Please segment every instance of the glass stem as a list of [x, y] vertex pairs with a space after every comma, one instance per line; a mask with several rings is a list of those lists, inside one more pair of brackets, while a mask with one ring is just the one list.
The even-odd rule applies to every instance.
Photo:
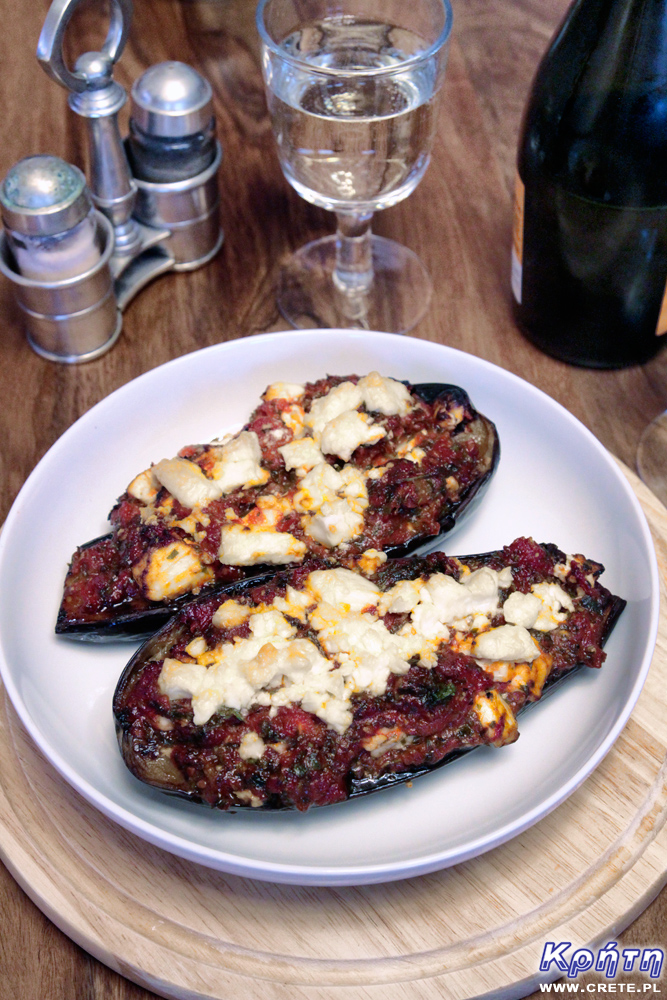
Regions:
[[336, 261], [333, 276], [334, 285], [342, 292], [351, 295], [370, 289], [373, 279], [373, 272], [371, 242], [371, 227], [372, 213], [357, 213], [337, 212]]

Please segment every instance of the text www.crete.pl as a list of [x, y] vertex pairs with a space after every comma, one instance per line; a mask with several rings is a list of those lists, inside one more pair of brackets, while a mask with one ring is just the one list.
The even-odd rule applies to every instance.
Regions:
[[583, 984], [567, 982], [540, 984], [540, 992], [545, 993], [578, 993], [582, 994], [589, 993], [634, 993], [648, 995], [659, 994], [663, 991], [654, 983], [635, 984], [631, 983], [595, 983]]

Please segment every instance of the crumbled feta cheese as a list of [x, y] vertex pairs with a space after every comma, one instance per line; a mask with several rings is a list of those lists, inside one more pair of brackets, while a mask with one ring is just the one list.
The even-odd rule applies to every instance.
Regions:
[[233, 628], [243, 623], [249, 617], [251, 609], [247, 606], [238, 603], [232, 599], [228, 599], [219, 606], [212, 618], [212, 623], [214, 626], [222, 629], [227, 628]]
[[244, 712], [254, 704], [278, 706], [299, 703], [335, 728], [351, 721], [351, 712], [341, 701], [344, 688], [343, 678], [330, 669], [330, 663], [309, 640], [301, 639], [291, 640], [273, 635], [270, 640], [254, 637], [224, 644], [216, 650], [216, 661], [207, 667], [166, 659], [158, 682], [161, 692], [171, 697], [191, 697], [195, 724], [202, 725], [217, 711], [224, 707]]
[[299, 398], [303, 395], [305, 390], [303, 385], [281, 381], [270, 384], [264, 394], [264, 399], [268, 401], [279, 399], [286, 399], [290, 400]]
[[502, 713], [502, 709], [498, 702], [493, 696], [496, 692], [489, 692], [489, 696], [485, 693], [480, 693], [474, 698], [473, 709], [477, 715], [483, 727], [488, 729], [497, 724]]
[[[363, 475], [351, 466], [346, 466], [339, 472], [325, 461], [316, 466], [301, 479], [299, 491], [294, 496], [294, 508], [300, 513], [322, 514], [326, 515], [332, 513], [331, 505], [340, 500], [344, 500], [349, 511], [359, 516], [368, 505], [368, 496]], [[353, 522], [359, 526], [353, 530], [357, 534], [363, 529], [363, 517]], [[345, 514], [342, 508], [336, 508], [341, 515]], [[348, 526], [351, 531], [352, 521], [348, 518]], [[304, 526], [307, 532], [309, 522], [305, 521]]]
[[214, 577], [212, 569], [203, 566], [195, 550], [185, 542], [179, 540], [159, 548], [149, 550], [132, 568], [133, 577], [145, 596], [150, 600], [159, 601], [171, 599], [192, 590], [196, 590], [213, 581]]
[[271, 474], [261, 466], [262, 455], [258, 437], [255, 432], [243, 431], [219, 448], [220, 457], [214, 464], [211, 471], [212, 477], [220, 488], [221, 493], [227, 493], [242, 487], [266, 484]]
[[358, 386], [363, 395], [363, 402], [367, 410], [379, 412], [385, 415], [405, 415], [412, 409], [414, 402], [410, 392], [404, 384], [394, 379], [382, 377], [378, 372], [372, 372], [359, 380]]
[[479, 659], [491, 661], [531, 662], [540, 655], [540, 649], [526, 628], [520, 625], [506, 624], [499, 627], [490, 629], [479, 634], [473, 642], [473, 655]]
[[416, 632], [428, 639], [434, 639], [445, 640], [449, 638], [449, 628], [443, 621], [442, 613], [431, 603], [419, 603], [412, 612], [411, 619]]
[[256, 507], [245, 517], [236, 522], [252, 529], [264, 529], [268, 527], [273, 527], [287, 514], [291, 512], [292, 508], [288, 498], [268, 494], [259, 496], [256, 501]]
[[178, 700], [191, 697], [193, 692], [206, 677], [207, 672], [206, 667], [198, 664], [187, 663], [167, 657], [163, 662], [158, 682], [159, 691], [173, 700]]
[[[199, 533], [198, 525], [198, 521], [202, 514], [200, 508], [195, 508], [190, 514], [180, 520], [174, 521], [172, 526], [180, 529], [192, 536], [197, 542]], [[201, 537], [206, 537], [205, 534]]]
[[305, 427], [304, 423], [305, 417], [305, 411], [301, 405], [295, 403], [281, 411], [281, 419], [285, 425], [292, 433], [294, 439], [302, 437], [305, 432]]
[[375, 443], [386, 435], [385, 429], [379, 425], [373, 423], [368, 415], [354, 410], [347, 410], [327, 422], [321, 433], [320, 448], [324, 454], [334, 454], [346, 461], [350, 459], [354, 451], [363, 444]]
[[307, 589], [311, 592], [315, 599], [334, 605], [340, 605], [345, 611], [359, 611], [369, 606], [377, 604], [380, 594], [379, 588], [369, 580], [352, 571], [342, 568], [327, 570], [320, 570], [310, 573], [307, 579]]
[[542, 605], [540, 612], [533, 627], [541, 631], [550, 631], [558, 627], [567, 617], [565, 613], [560, 610], [563, 608], [571, 613], [575, 608], [570, 597], [559, 584], [545, 582], [534, 585], [530, 590], [540, 601]]
[[346, 500], [342, 499], [323, 504], [319, 513], [312, 516], [306, 523], [304, 529], [306, 534], [314, 540], [327, 547], [332, 548], [349, 541], [362, 533], [364, 525], [363, 515], [355, 512]]
[[543, 605], [539, 598], [533, 594], [526, 594], [516, 591], [509, 595], [502, 608], [506, 623], [520, 625], [528, 629], [534, 627]]
[[263, 806], [263, 801], [255, 792], [250, 789], [243, 789], [245, 790], [235, 791], [234, 794], [235, 798], [253, 808], [259, 808]]
[[[423, 603], [429, 602], [433, 604], [441, 622], [448, 624], [453, 624], [472, 615], [485, 615], [491, 617], [498, 611], [498, 593], [500, 581], [498, 572], [486, 567], [462, 576], [460, 583], [445, 574], [434, 574], [422, 588], [420, 596]], [[413, 611], [413, 618], [419, 611], [418, 605]]]
[[327, 394], [314, 400], [311, 405], [309, 412], [305, 418], [305, 423], [312, 431], [315, 436], [320, 435], [329, 422], [347, 410], [356, 410], [363, 402], [363, 393], [353, 382], [344, 382], [330, 390]]
[[[161, 731], [166, 732], [173, 731], [174, 727], [174, 724], [172, 720], [164, 716], [156, 715], [153, 721], [154, 726]], [[170, 755], [172, 748], [170, 747], [161, 747], [161, 754], [168, 750]]]
[[387, 554], [377, 549], [371, 549], [366, 550], [357, 561], [357, 565], [362, 573], [370, 576], [377, 572], [381, 566], [387, 561]]
[[152, 467], [137, 475], [127, 487], [127, 492], [132, 496], [145, 504], [151, 503], [155, 498], [160, 488], [160, 484], [156, 477]]
[[295, 627], [289, 623], [282, 613], [277, 610], [270, 609], [251, 615], [248, 622], [251, 632], [255, 638], [268, 638], [273, 636], [277, 636], [281, 638], [288, 638], [294, 635], [296, 631]]
[[380, 614], [412, 612], [420, 600], [420, 592], [424, 585], [423, 579], [400, 581], [382, 595], [379, 606]]
[[[436, 665], [439, 644], [451, 639], [454, 649], [473, 654], [481, 665], [509, 683], [511, 689], [539, 691], [548, 673], [548, 661], [525, 626], [510, 623], [492, 629], [489, 622], [498, 609], [498, 594], [511, 580], [511, 570], [496, 571], [485, 568], [472, 572], [462, 565], [460, 584], [441, 573], [427, 579], [400, 581], [384, 594], [370, 579], [344, 568], [312, 571], [300, 591], [288, 585], [284, 597], [276, 596], [272, 604], [247, 607], [229, 599], [219, 606], [212, 621], [220, 628], [231, 627], [248, 620], [250, 634], [209, 649], [201, 636], [191, 640], [187, 650], [198, 662], [186, 664], [166, 659], [159, 681], [160, 690], [171, 698], [191, 698], [195, 725], [201, 725], [222, 708], [246, 712], [252, 705], [265, 706], [274, 714], [281, 706], [298, 704], [341, 734], [350, 726], [353, 715], [352, 697], [363, 692], [379, 697], [386, 691], [390, 676], [406, 674], [415, 660], [428, 669]], [[494, 730], [493, 739], [509, 742], [516, 736], [516, 723], [508, 705], [496, 691], [476, 696], [474, 708], [483, 728]], [[395, 632], [388, 630], [381, 616], [411, 611], [411, 620]], [[316, 632], [318, 645], [308, 639], [296, 638], [296, 627], [291, 619], [298, 619]], [[399, 745], [387, 729], [387, 737], [371, 747], [370, 752]], [[257, 747], [252, 752], [248, 743], [246, 759], [258, 758]], [[525, 612], [526, 602], [522, 599], [518, 609]], [[550, 589], [545, 596], [556, 599]], [[458, 630], [452, 637], [450, 624]]]
[[363, 740], [362, 744], [365, 750], [370, 752], [371, 756], [375, 758], [387, 752], [392, 749], [405, 747], [410, 745], [414, 741], [414, 737], [406, 735], [400, 728], [396, 727], [391, 728], [385, 727], [381, 727], [377, 732], [370, 737]]
[[441, 424], [449, 429], [453, 429], [461, 423], [465, 416], [465, 412], [464, 407], [460, 404], [449, 407], [445, 414], [441, 414], [440, 419]]
[[189, 655], [195, 658], [207, 651], [207, 644], [205, 638], [201, 636], [199, 636], [190, 641], [190, 642], [185, 648], [185, 652]]
[[244, 734], [240, 741], [238, 753], [243, 760], [261, 759], [266, 749], [265, 743], [259, 735], [253, 732], [249, 732]]
[[559, 584], [545, 582], [533, 586], [529, 594], [514, 592], [508, 598], [503, 607], [505, 621], [541, 631], [550, 631], [556, 628], [566, 619], [566, 614], [560, 610], [564, 608], [570, 612], [574, 610], [572, 600]]
[[515, 717], [509, 705], [497, 691], [491, 691], [477, 694], [473, 703], [473, 710], [477, 715], [481, 725], [487, 731], [495, 729], [499, 722], [503, 722], [502, 731], [494, 742], [497, 745], [505, 745], [515, 740], [518, 736], [518, 729]]
[[495, 681], [508, 684], [508, 691], [519, 691], [525, 694], [531, 701], [539, 698], [550, 671], [551, 661], [549, 657], [542, 655], [529, 663], [525, 662], [513, 663], [499, 661], [490, 666], [486, 664], [486, 669], [490, 671]]
[[308, 437], [304, 437], [277, 448], [284, 460], [286, 470], [296, 469], [298, 473], [304, 473], [325, 461], [323, 454], [314, 439]]
[[287, 532], [253, 530], [246, 526], [233, 524], [222, 527], [218, 557], [221, 562], [230, 565], [254, 565], [263, 563], [276, 564], [285, 564], [302, 560], [306, 552], [306, 545]]
[[222, 491], [221, 485], [209, 480], [195, 463], [183, 458], [175, 458], [161, 460], [152, 469], [154, 476], [172, 495], [179, 503], [188, 508], [202, 506], [211, 501], [220, 498]]
[[301, 621], [306, 621], [306, 616], [305, 609], [314, 603], [314, 599], [308, 591], [297, 590], [289, 585], [287, 585], [285, 597], [276, 597], [272, 603], [272, 607]]
[[570, 573], [571, 565], [574, 559], [574, 555], [567, 555], [565, 563], [561, 563], [554, 565], [553, 574], [564, 582], [566, 581]]
[[300, 488], [294, 498], [294, 507], [299, 513], [314, 512], [319, 510], [323, 504], [336, 498], [338, 491], [343, 489], [345, 484], [340, 474], [329, 463], [323, 462], [313, 468], [300, 482]]
[[391, 633], [380, 620], [374, 619], [371, 615], [344, 611], [327, 603], [323, 603], [310, 615], [310, 622], [318, 633], [318, 641], [327, 652], [336, 657], [340, 664], [338, 670], [345, 681], [346, 690], [351, 694], [365, 691], [378, 696], [385, 692], [390, 674], [405, 674], [409, 669], [409, 660], [419, 649], [419, 639], [414, 636], [408, 636]]
[[339, 473], [342, 484], [338, 491], [343, 497], [347, 499], [353, 509], [360, 512], [368, 506], [368, 494], [363, 472], [351, 465], [345, 465]]

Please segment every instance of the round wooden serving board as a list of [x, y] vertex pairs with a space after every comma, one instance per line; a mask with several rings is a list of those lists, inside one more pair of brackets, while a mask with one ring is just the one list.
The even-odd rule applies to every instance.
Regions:
[[[545, 941], [571, 941], [575, 947], [601, 945], [624, 929], [655, 896], [667, 879], [667, 718], [662, 707], [667, 679], [667, 628], [664, 599], [658, 642], [648, 680], [629, 723], [611, 752], [583, 786], [552, 814], [514, 840], [474, 860], [432, 875], [376, 886], [330, 889], [273, 885], [225, 875], [179, 859], [153, 847], [104, 818], [61, 779], [27, 737], [4, 692], [0, 698], [0, 856], [35, 903], [71, 938], [115, 971], [168, 998], [233, 998], [244, 1000], [436, 1000], [465, 1000], [472, 997], [519, 998], [537, 989], [539, 962]], [[632, 474], [625, 470], [642, 504], [654, 535], [663, 591], [667, 580], [667, 511]]]

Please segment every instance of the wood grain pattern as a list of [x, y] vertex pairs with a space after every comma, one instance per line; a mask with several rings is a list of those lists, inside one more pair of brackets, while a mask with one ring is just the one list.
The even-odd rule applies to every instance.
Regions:
[[[579, 946], [607, 942], [639, 912], [667, 881], [667, 720], [657, 708], [667, 679], [667, 614], [665, 610], [651, 671], [634, 713], [612, 751], [578, 791], [536, 826], [496, 850], [446, 871], [380, 886], [325, 889], [271, 885], [214, 872], [162, 852], [116, 826], [81, 799], [53, 770], [28, 738], [6, 698], [0, 711], [0, 855], [32, 898], [67, 934], [113, 969], [167, 997], [250, 1000], [259, 991], [268, 1000], [325, 1000], [332, 988], [341, 1000], [388, 997], [398, 1000], [465, 1000], [483, 993], [495, 998], [517, 997], [535, 985], [544, 941], [569, 940]], [[667, 587], [667, 512], [630, 473], [658, 543], [664, 598]]]
[[[274, 290], [280, 264], [294, 247], [333, 230], [332, 217], [300, 200], [282, 178], [267, 118], [258, 63], [253, 0], [136, 0], [133, 31], [116, 76], [126, 88], [146, 66], [166, 58], [181, 59], [198, 67], [213, 83], [219, 132], [225, 154], [220, 176], [226, 243], [218, 259], [197, 273], [164, 277], [142, 293], [125, 314], [122, 338], [108, 355], [88, 365], [72, 368], [46, 362], [28, 349], [6, 283], [0, 285], [2, 328], [0, 376], [0, 519], [4, 517], [24, 480], [45, 452], [75, 419], [115, 388], [160, 363], [206, 345], [284, 326], [275, 307]], [[434, 278], [437, 293], [430, 311], [413, 336], [453, 345], [488, 359], [528, 379], [569, 408], [619, 457], [632, 467], [640, 430], [667, 404], [667, 354], [625, 372], [594, 372], [572, 368], [543, 356], [519, 335], [511, 318], [508, 270], [514, 155], [522, 108], [537, 61], [566, 8], [568, 0], [455, 0], [455, 30], [433, 161], [424, 181], [407, 201], [376, 217], [376, 231], [402, 240], [422, 256]], [[152, 995], [90, 958], [52, 926], [0, 866], [0, 1000], [143, 1000]], [[0, 176], [23, 155], [49, 151], [82, 165], [86, 154], [81, 123], [66, 107], [66, 95], [38, 68], [33, 52], [49, 2], [6, 7], [0, 39], [0, 98], [3, 110]], [[625, 944], [667, 943], [667, 890], [621, 938]], [[70, 56], [98, 46], [106, 30], [101, 2], [91, 0], [76, 22]]]

